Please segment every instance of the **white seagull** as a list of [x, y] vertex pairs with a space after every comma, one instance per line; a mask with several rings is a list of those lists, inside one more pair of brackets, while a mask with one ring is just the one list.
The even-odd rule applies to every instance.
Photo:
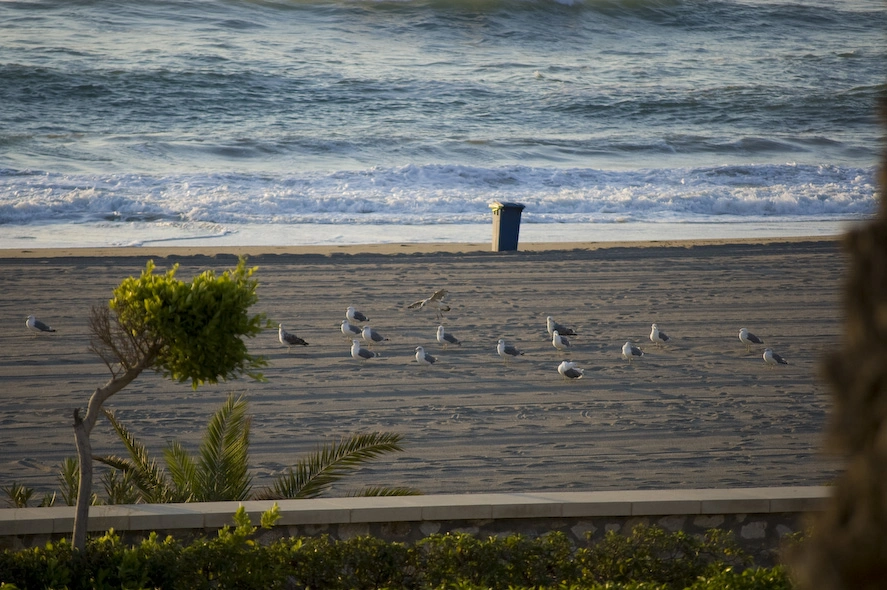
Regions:
[[341, 330], [344, 335], [348, 337], [351, 337], [355, 335], [360, 335], [363, 331], [358, 327], [354, 326], [349, 323], [347, 319], [342, 320], [341, 326]]
[[45, 332], [55, 332], [57, 331], [46, 324], [37, 319], [34, 315], [29, 315], [27, 318], [26, 325], [30, 330], [36, 333]]
[[308, 342], [294, 334], [289, 332], [285, 330], [281, 323], [279, 325], [279, 333], [278, 331], [279, 341], [283, 344], [289, 346], [300, 345], [304, 346], [308, 346]]
[[364, 361], [380, 356], [379, 354], [369, 350], [361, 348], [359, 340], [355, 338], [352, 340], [351, 355], [355, 360]]
[[552, 332], [552, 345], [559, 351], [564, 351], [570, 348], [571, 344], [567, 338], [561, 335], [560, 335], [559, 331], [556, 330]]
[[497, 351], [500, 357], [504, 359], [506, 363], [510, 357], [515, 357], [522, 356], [524, 353], [511, 345], [507, 345], [504, 339], [499, 339], [497, 346]]
[[429, 366], [433, 364], [438, 360], [433, 356], [425, 352], [424, 348], [421, 346], [419, 346], [415, 349], [416, 351], [415, 357], [417, 362], [421, 365], [425, 366]]
[[461, 341], [451, 334], [446, 332], [444, 326], [439, 325], [437, 329], [437, 333], [436, 337], [438, 342], [446, 349], [449, 344], [453, 344], [461, 346]]
[[633, 357], [640, 357], [644, 355], [643, 351], [638, 347], [634, 345], [628, 340], [622, 347], [622, 355], [623, 359], [628, 360], [630, 365]]
[[557, 368], [557, 372], [561, 374], [563, 379], [581, 379], [584, 373], [583, 369], [576, 367], [575, 363], [564, 360]]
[[669, 341], [670, 337], [659, 329], [657, 324], [653, 323], [651, 328], [650, 339], [653, 343], [659, 346]]
[[547, 331], [550, 335], [556, 331], [562, 335], [572, 335], [574, 336], [578, 334], [572, 329], [556, 322], [551, 316], [547, 316], [546, 320], [547, 326]]
[[774, 352], [771, 348], [766, 348], [763, 354], [763, 359], [766, 364], [772, 368], [778, 364], [788, 365], [788, 362], [782, 357], [778, 354]]
[[739, 338], [742, 343], [746, 345], [747, 352], [751, 352], [750, 351], [751, 344], [763, 344], [763, 340], [754, 334], [750, 332], [744, 327], [742, 327], [739, 332]]
[[356, 310], [353, 306], [349, 306], [346, 311], [346, 318], [351, 322], [357, 323], [361, 323], [369, 321], [368, 317], [361, 312]]
[[365, 325], [361, 331], [361, 335], [365, 341], [372, 344], [372, 343], [384, 341], [388, 341], [389, 339], [370, 327], [371, 326]]
[[436, 304], [436, 312], [439, 319], [443, 312], [450, 311], [451, 307], [444, 302], [448, 295], [448, 289], [439, 289], [433, 293], [430, 297], [416, 301], [408, 305], [406, 309], [421, 309], [433, 303]]

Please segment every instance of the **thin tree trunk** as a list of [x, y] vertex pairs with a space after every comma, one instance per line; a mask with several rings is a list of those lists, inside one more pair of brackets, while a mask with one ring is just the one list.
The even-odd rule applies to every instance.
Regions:
[[89, 437], [98, 417], [103, 403], [115, 393], [121, 390], [138, 376], [147, 365], [143, 361], [116, 378], [112, 378], [104, 387], [97, 388], [90, 398], [85, 417], [81, 417], [79, 408], [74, 411], [74, 425], [75, 443], [79, 460], [79, 480], [77, 501], [72, 539], [72, 545], [75, 550], [81, 551], [85, 549], [88, 524], [88, 514], [92, 491], [92, 483], [93, 473], [91, 443]]

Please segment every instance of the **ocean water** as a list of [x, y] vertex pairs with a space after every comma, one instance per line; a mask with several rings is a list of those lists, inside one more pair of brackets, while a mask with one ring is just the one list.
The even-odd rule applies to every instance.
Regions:
[[164, 244], [315, 244], [489, 240], [491, 201], [523, 203], [521, 240], [566, 241], [687, 237], [830, 234], [872, 215], [876, 206], [875, 168], [884, 145], [876, 114], [876, 98], [887, 90], [887, 4], [882, 0], [227, 0], [16, 0], [0, 2], [0, 247], [27, 247]]

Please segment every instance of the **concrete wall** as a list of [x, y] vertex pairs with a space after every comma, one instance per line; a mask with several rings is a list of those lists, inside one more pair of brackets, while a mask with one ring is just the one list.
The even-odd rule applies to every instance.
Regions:
[[[626, 533], [639, 523], [661, 526], [668, 530], [698, 534], [712, 528], [731, 530], [745, 550], [756, 557], [758, 565], [772, 565], [782, 536], [804, 529], [803, 513], [822, 509], [829, 492], [827, 487], [788, 487], [699, 490], [655, 490], [643, 491], [441, 495], [365, 498], [343, 498], [278, 501], [281, 517], [277, 526], [263, 537], [328, 535], [339, 540], [361, 535], [372, 535], [392, 541], [412, 542], [434, 533], [465, 532], [483, 536], [519, 533], [535, 537], [554, 530], [562, 531], [578, 543], [584, 543], [588, 532], [594, 540], [602, 538], [609, 530]], [[184, 538], [210, 534], [231, 522], [240, 502], [99, 506], [91, 507], [89, 529], [100, 533], [112, 528], [127, 539], [136, 540], [151, 530]], [[21, 548], [44, 544], [48, 540], [71, 535], [73, 527], [74, 507], [0, 509], [0, 548]], [[274, 501], [247, 501], [242, 503], [256, 525], [262, 513], [272, 507]]]

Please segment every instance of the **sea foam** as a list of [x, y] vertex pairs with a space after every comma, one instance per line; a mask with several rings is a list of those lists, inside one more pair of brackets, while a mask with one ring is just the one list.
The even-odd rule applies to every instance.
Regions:
[[0, 224], [112, 221], [291, 224], [400, 224], [485, 223], [491, 201], [520, 202], [526, 206], [524, 218], [531, 223], [638, 222], [715, 222], [726, 217], [779, 220], [852, 219], [871, 215], [876, 209], [874, 169], [784, 164], [617, 171], [589, 169], [564, 169], [511, 166], [485, 168], [454, 165], [408, 165], [403, 167], [281, 175], [269, 174], [84, 175], [0, 170], [0, 192], [7, 196], [0, 203]]

